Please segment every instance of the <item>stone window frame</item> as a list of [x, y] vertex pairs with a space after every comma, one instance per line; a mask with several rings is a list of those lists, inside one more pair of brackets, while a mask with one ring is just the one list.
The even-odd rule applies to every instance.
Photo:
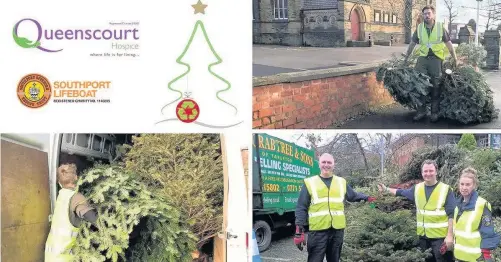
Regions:
[[383, 23], [390, 23], [390, 14], [387, 12], [383, 12]]
[[273, 16], [275, 20], [288, 20], [288, 0], [273, 0]]
[[398, 18], [396, 13], [392, 13], [391, 19], [392, 17], [391, 22], [393, 24], [397, 24], [398, 22]]
[[[374, 10], [374, 22], [379, 23], [381, 22], [381, 11], [379, 10]], [[376, 15], [378, 15], [377, 18], [378, 18], [376, 21]]]

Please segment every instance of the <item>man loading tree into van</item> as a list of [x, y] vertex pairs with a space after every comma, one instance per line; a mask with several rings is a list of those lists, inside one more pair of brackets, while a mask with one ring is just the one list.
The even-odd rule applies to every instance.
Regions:
[[75, 164], [63, 164], [57, 170], [57, 180], [61, 188], [58, 194], [52, 218], [51, 228], [47, 240], [45, 248], [45, 261], [48, 262], [70, 261], [72, 256], [71, 251], [72, 246], [75, 242], [78, 232], [78, 228], [83, 221], [87, 221], [94, 224], [97, 219], [97, 213], [88, 203], [86, 199], [82, 194], [75, 191], [77, 180], [77, 169]]
[[309, 229], [307, 245], [308, 257], [308, 262], [323, 262], [325, 256], [328, 262], [338, 262], [340, 259], [346, 224], [346, 220], [344, 212], [344, 200], [352, 202], [358, 202], [364, 200], [370, 202], [376, 201], [374, 197], [370, 197], [364, 194], [355, 192], [346, 182], [346, 180], [333, 174], [334, 164], [334, 159], [332, 155], [328, 154], [323, 154], [319, 159], [319, 163], [321, 174], [304, 179], [304, 183], [301, 189], [296, 208], [296, 233], [294, 239], [295, 244], [301, 251], [306, 242], [305, 239], [306, 226], [308, 225]]
[[[405, 60], [406, 65], [409, 57], [413, 51], [416, 44], [419, 44], [418, 51], [419, 56], [415, 68], [418, 71], [430, 77], [431, 84], [433, 85], [430, 91], [431, 101], [431, 113], [430, 120], [435, 123], [438, 119], [438, 116], [441, 92], [439, 85], [442, 69], [442, 65], [446, 55], [446, 48], [448, 49], [453, 58], [454, 65], [457, 65], [457, 59], [456, 54], [448, 33], [443, 26], [443, 24], [435, 20], [435, 10], [433, 6], [429, 5], [422, 8], [422, 13], [425, 21], [417, 25], [417, 28], [413, 35], [412, 40], [408, 48]], [[427, 105], [423, 104], [418, 110], [416, 115], [413, 120], [418, 121], [424, 118], [427, 114]]]

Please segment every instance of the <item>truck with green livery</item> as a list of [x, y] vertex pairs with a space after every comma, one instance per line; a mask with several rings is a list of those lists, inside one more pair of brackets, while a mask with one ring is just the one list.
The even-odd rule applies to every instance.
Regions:
[[313, 151], [267, 134], [253, 134], [253, 149], [252, 153], [253, 165], [252, 173], [253, 189], [253, 227], [256, 233], [256, 238], [260, 252], [268, 249], [271, 243], [273, 232], [282, 227], [293, 226], [295, 219], [295, 210], [304, 178], [319, 174], [320, 171]]

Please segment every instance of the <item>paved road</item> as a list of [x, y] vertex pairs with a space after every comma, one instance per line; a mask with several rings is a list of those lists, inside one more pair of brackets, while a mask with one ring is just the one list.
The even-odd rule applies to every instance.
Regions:
[[368, 48], [357, 48], [353, 47], [331, 48], [301, 47], [292, 47], [268, 45], [253, 45], [253, 76], [263, 76], [289, 72], [328, 68], [368, 63], [384, 60], [391, 57], [392, 54], [399, 54], [405, 52], [407, 45], [402, 45], [389, 47], [383, 46], [375, 46]]
[[272, 242], [270, 248], [260, 254], [263, 262], [305, 262], [307, 259], [307, 254], [306, 250], [300, 251], [293, 243], [293, 230], [287, 229], [282, 229], [274, 234]]
[[[474, 125], [464, 125], [441, 119], [436, 123], [432, 123], [427, 119], [415, 123], [412, 119], [415, 113], [399, 105], [394, 105], [396, 106], [380, 109], [370, 113], [369, 115], [361, 116], [337, 126], [333, 126], [332, 128], [341, 129], [495, 129], [501, 129], [501, 119], [497, 119], [492, 122]], [[496, 108], [501, 109], [501, 72], [497, 71], [486, 72], [487, 81], [494, 92], [494, 101]]]

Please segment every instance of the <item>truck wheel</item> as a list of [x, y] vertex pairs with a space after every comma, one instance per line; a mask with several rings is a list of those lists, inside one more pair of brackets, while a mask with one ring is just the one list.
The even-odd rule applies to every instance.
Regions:
[[256, 235], [256, 239], [259, 250], [259, 252], [262, 252], [268, 249], [271, 243], [272, 235], [271, 226], [270, 228], [269, 224], [265, 221], [259, 220], [261, 221], [256, 221], [254, 224], [254, 230]]

